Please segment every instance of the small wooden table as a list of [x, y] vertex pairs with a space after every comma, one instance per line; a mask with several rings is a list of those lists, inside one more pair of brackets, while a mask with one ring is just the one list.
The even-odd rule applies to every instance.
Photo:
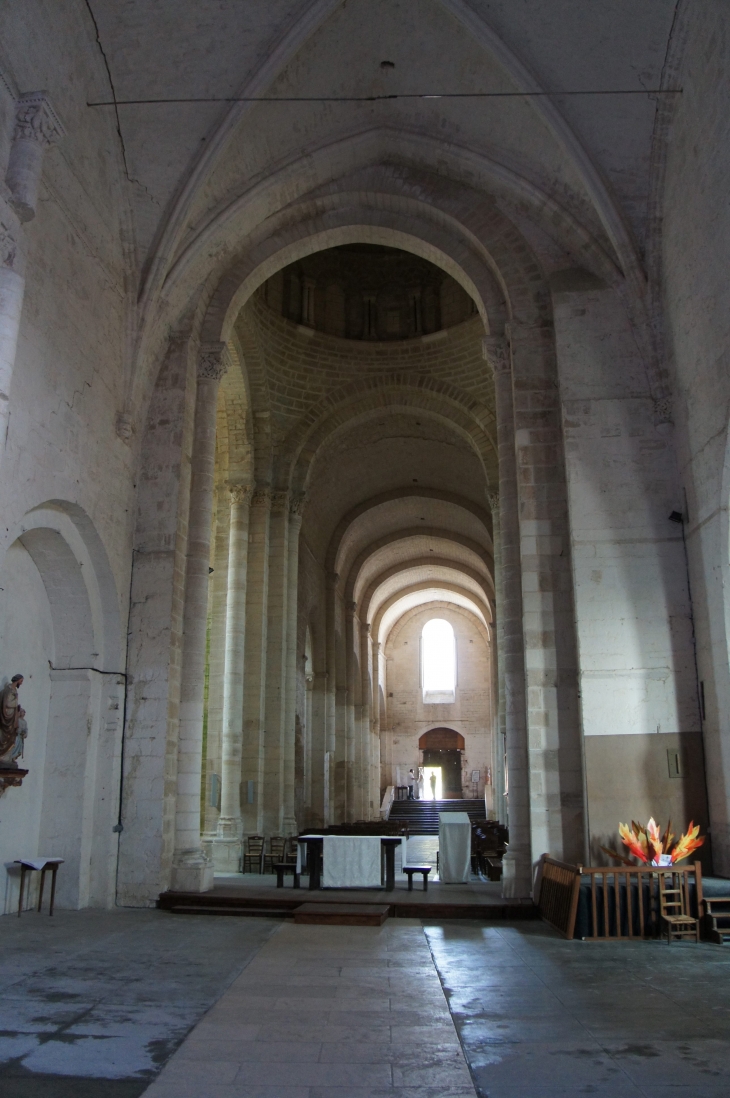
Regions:
[[419, 872], [422, 876], [423, 882], [423, 891], [427, 891], [428, 881], [428, 876], [432, 868], [432, 865], [407, 865], [402, 868], [403, 873], [407, 874], [408, 880], [408, 891], [413, 891], [413, 875]]
[[274, 863], [273, 867], [276, 873], [277, 879], [277, 888], [284, 888], [284, 876], [289, 873], [293, 873], [293, 886], [296, 890], [300, 888], [300, 876], [297, 870], [296, 862], [282, 862], [280, 863]]
[[21, 915], [25, 880], [25, 876], [27, 872], [37, 871], [41, 872], [38, 906], [37, 911], [41, 911], [46, 871], [51, 870], [52, 878], [49, 915], [53, 916], [53, 912], [56, 884], [56, 876], [59, 865], [63, 863], [64, 859], [53, 857], [46, 858], [42, 857], [35, 859], [16, 859], [15, 864], [21, 865], [21, 874], [19, 895], [18, 918]]

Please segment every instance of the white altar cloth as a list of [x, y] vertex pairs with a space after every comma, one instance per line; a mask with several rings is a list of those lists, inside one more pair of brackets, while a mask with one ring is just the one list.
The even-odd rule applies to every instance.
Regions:
[[323, 887], [381, 887], [381, 842], [379, 836], [334, 836], [326, 835], [323, 841]]
[[469, 880], [471, 861], [471, 823], [468, 814], [463, 812], [439, 812], [439, 881], [446, 883], [463, 883]]

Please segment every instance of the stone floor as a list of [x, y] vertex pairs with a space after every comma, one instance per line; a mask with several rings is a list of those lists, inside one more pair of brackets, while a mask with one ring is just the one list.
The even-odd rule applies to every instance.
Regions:
[[473, 1085], [421, 924], [415, 920], [398, 919], [379, 928], [283, 924], [184, 1043], [146, 1093], [145, 1098], [426, 1098], [475, 1098]]
[[594, 943], [562, 940], [541, 923], [525, 923], [511, 927], [480, 926], [472, 921], [424, 927], [473, 1076], [479, 1098], [629, 1098], [726, 1098], [730, 1093], [730, 949], [710, 944], [651, 942]]
[[730, 1095], [730, 951], [725, 947], [688, 943], [566, 943], [541, 923], [495, 924], [390, 920], [381, 928], [316, 927], [252, 918], [183, 917], [156, 911], [84, 912], [2, 918], [3, 961], [0, 970], [0, 1096], [6, 1098], [158, 1098], [466, 1098], [710, 1098]]
[[34, 913], [0, 918], [2, 957], [0, 968], [0, 1095], [4, 1098], [138, 1098], [181, 1041], [279, 925], [266, 919], [180, 918], [156, 911], [66, 912], [57, 910], [52, 918]]

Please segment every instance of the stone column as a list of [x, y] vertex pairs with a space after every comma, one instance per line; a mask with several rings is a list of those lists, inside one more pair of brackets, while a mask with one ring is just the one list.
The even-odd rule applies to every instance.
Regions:
[[213, 866], [202, 848], [200, 830], [202, 750], [208, 592], [215, 458], [216, 419], [219, 382], [228, 367], [228, 353], [224, 343], [212, 343], [201, 346], [198, 364], [188, 528], [179, 726], [175, 842], [171, 888], [180, 891], [204, 891], [213, 887]]
[[272, 490], [269, 532], [269, 566], [267, 616], [268, 622], [265, 701], [265, 738], [263, 816], [263, 830], [266, 835], [281, 835], [284, 824], [284, 726], [285, 716], [287, 609], [288, 582], [289, 492]]
[[508, 344], [504, 339], [486, 337], [483, 342], [483, 352], [494, 373], [499, 469], [502, 621], [502, 650], [499, 655], [504, 677], [505, 717], [508, 791], [509, 847], [503, 862], [503, 896], [511, 898], [530, 897], [532, 889], [532, 857], [530, 833], [530, 801], [527, 726], [520, 539], [511, 362]]
[[255, 488], [251, 498], [247, 579], [246, 622], [246, 657], [244, 671], [244, 728], [242, 774], [244, 786], [244, 799], [243, 814], [245, 834], [254, 834], [261, 831], [263, 823], [264, 744], [265, 730], [265, 689], [268, 631], [269, 537], [271, 494], [269, 487]]
[[18, 341], [25, 285], [18, 243], [21, 231], [14, 213], [0, 198], [0, 450], [4, 450], [9, 412], [9, 397]]
[[243, 734], [243, 699], [246, 611], [247, 571], [249, 525], [250, 490], [247, 485], [230, 485], [230, 518], [227, 583], [222, 738], [221, 810], [213, 849], [215, 868], [225, 872], [238, 872], [242, 829], [240, 794]]
[[346, 700], [344, 709], [346, 752], [346, 819], [351, 822], [362, 817], [357, 812], [358, 753], [357, 748], [356, 718], [355, 636], [360, 636], [356, 619], [357, 605], [354, 601], [349, 601], [345, 608], [345, 655], [346, 677]]
[[50, 103], [46, 91], [26, 93], [19, 99], [16, 110], [16, 122], [5, 181], [12, 192], [10, 202], [22, 222], [30, 221], [35, 216], [44, 155], [47, 149], [65, 135], [65, 130]]
[[285, 641], [286, 649], [286, 688], [284, 730], [284, 787], [283, 822], [282, 827], [284, 835], [296, 834], [297, 828], [295, 809], [295, 734], [297, 685], [298, 593], [299, 537], [303, 518], [304, 494], [292, 495], [289, 504], [289, 517], [286, 616], [287, 622]]
[[496, 704], [493, 708], [495, 714], [494, 733], [493, 768], [492, 778], [495, 814], [500, 823], [506, 824], [507, 818], [504, 790], [505, 729], [506, 725], [503, 647], [503, 604], [502, 581], [500, 504], [499, 492], [490, 492], [488, 496], [492, 516], [494, 553], [496, 618], [493, 633], [493, 658]]
[[363, 787], [363, 795], [362, 799], [363, 811], [362, 819], [376, 818], [378, 806], [374, 794], [372, 738], [371, 721], [372, 690], [371, 679], [371, 660], [370, 623], [361, 621], [360, 628], [361, 711], [360, 728], [361, 750], [362, 755], [361, 776]]
[[337, 774], [335, 762], [335, 755], [337, 747], [337, 634], [336, 630], [338, 573], [332, 572], [326, 576], [326, 681], [327, 687], [325, 717], [325, 792], [324, 796], [325, 814], [325, 826], [335, 822], [335, 816], [344, 798], [338, 797]]

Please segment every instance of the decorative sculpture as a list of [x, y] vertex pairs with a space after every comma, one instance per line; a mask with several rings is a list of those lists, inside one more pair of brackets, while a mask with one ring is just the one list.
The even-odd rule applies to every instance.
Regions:
[[[24, 680], [23, 675], [17, 674], [3, 688], [0, 694], [0, 760], [4, 760], [5, 756], [16, 747], [18, 737], [19, 721], [23, 719], [25, 713], [19, 705], [18, 696], [18, 691]], [[27, 735], [27, 725], [25, 730]]]
[[28, 731], [25, 719], [25, 710], [19, 705], [18, 691], [24, 680], [23, 675], [17, 674], [0, 690], [0, 797], [10, 786], [20, 786], [28, 771], [18, 767], [17, 759], [23, 757], [24, 745]]

